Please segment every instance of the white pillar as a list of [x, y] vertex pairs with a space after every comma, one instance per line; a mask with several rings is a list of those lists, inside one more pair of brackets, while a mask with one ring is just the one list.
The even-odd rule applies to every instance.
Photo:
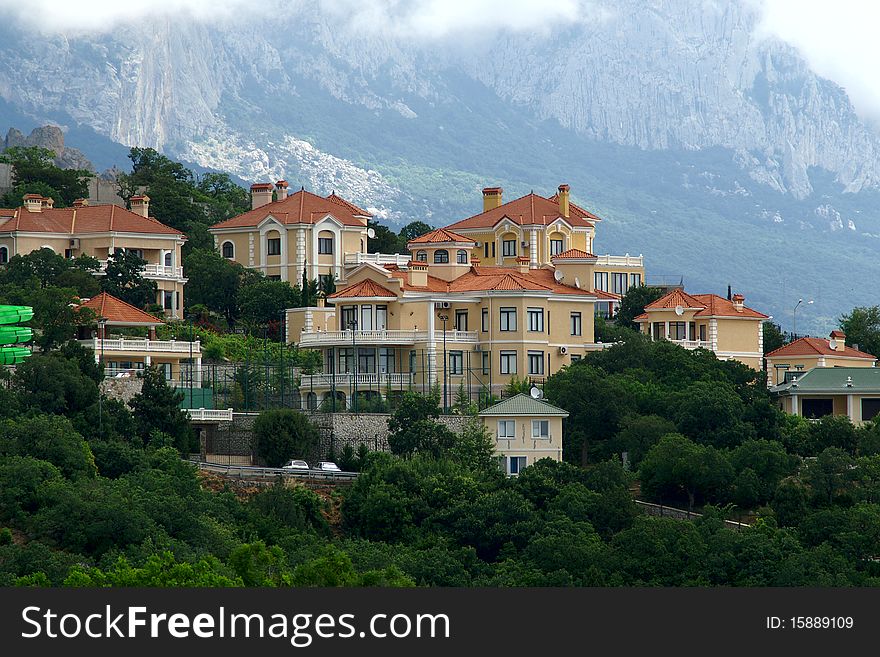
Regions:
[[530, 235], [530, 269], [538, 269], [538, 236], [536, 230], [531, 230]]
[[201, 369], [202, 361], [201, 356], [197, 356], [195, 360], [196, 368], [194, 374], [194, 380], [193, 384], [197, 387], [201, 388]]
[[798, 404], [798, 396], [795, 394], [791, 396], [792, 412], [794, 415], [800, 415]]
[[665, 339], [669, 340], [670, 339], [669, 322], [670, 321], [666, 321], [665, 324]]
[[281, 238], [280, 259], [280, 264], [279, 273], [282, 281], [286, 281], [289, 279], [288, 272], [288, 248], [287, 244], [288, 240], [288, 231], [285, 227], [278, 230]]

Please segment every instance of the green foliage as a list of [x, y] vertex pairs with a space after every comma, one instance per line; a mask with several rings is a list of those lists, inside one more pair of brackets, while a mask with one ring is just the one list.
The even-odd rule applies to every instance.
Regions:
[[194, 435], [185, 412], [179, 407], [184, 397], [183, 393], [167, 385], [162, 371], [154, 366], [144, 369], [142, 391], [134, 396], [130, 403], [136, 422], [137, 432], [144, 444], [149, 444], [156, 431], [170, 436], [176, 448], [183, 453], [199, 450], [194, 441]]
[[847, 344], [858, 344], [860, 350], [874, 355], [880, 353], [880, 307], [876, 306], [869, 307], [856, 307], [850, 313], [842, 315], [839, 319], [839, 327], [846, 335]]
[[47, 354], [34, 354], [16, 368], [12, 382], [13, 388], [18, 394], [21, 406], [25, 409], [29, 409], [51, 414], [64, 414], [72, 418], [83, 415], [98, 402], [98, 388], [95, 380], [82, 372], [77, 361], [65, 358], [63, 354], [56, 352]]
[[286, 281], [278, 281], [265, 279], [242, 288], [239, 292], [239, 299], [240, 313], [242, 321], [255, 325], [262, 325], [272, 321], [278, 321], [280, 313], [287, 308], [300, 306], [299, 290], [290, 286]]
[[639, 329], [638, 325], [634, 322], [634, 318], [643, 313], [645, 306], [662, 297], [664, 293], [661, 288], [651, 287], [644, 285], [629, 288], [621, 300], [620, 308], [615, 319], [617, 325], [621, 327], [635, 330]]
[[111, 295], [134, 306], [142, 309], [155, 302], [157, 293], [157, 285], [155, 281], [143, 277], [141, 273], [143, 266], [148, 263], [134, 252], [118, 249], [109, 256], [105, 274], [101, 279], [101, 289]]
[[786, 337], [778, 323], [766, 321], [762, 324], [763, 338], [763, 351], [765, 355], [784, 346], [787, 342]]
[[261, 412], [254, 424], [255, 452], [271, 467], [279, 467], [289, 460], [296, 458], [310, 458], [317, 446], [319, 438], [318, 431], [305, 414], [289, 409], [275, 409]]
[[93, 454], [81, 435], [75, 431], [71, 423], [67, 418], [58, 416], [37, 415], [32, 417], [24, 417], [13, 420], [6, 420], [0, 423], [0, 454], [14, 456], [30, 456], [50, 463], [58, 468], [64, 476], [73, 479], [94, 477], [96, 470]]
[[179, 563], [170, 551], [151, 555], [141, 567], [132, 566], [125, 557], [121, 557], [106, 570], [74, 566], [64, 581], [62, 586], [76, 588], [134, 587], [166, 588], [227, 587], [243, 586], [241, 580], [229, 576], [219, 562], [212, 558], [202, 559], [195, 563]]
[[48, 149], [37, 147], [10, 147], [0, 154], [0, 162], [12, 165], [12, 180], [14, 188], [3, 197], [0, 206], [7, 207], [17, 207], [22, 205], [22, 198], [25, 193], [39, 193], [45, 196], [50, 196], [56, 201], [56, 207], [65, 207], [71, 205], [78, 198], [88, 198], [88, 179], [94, 175], [87, 170], [62, 169], [54, 164], [55, 153]]
[[389, 419], [389, 430], [388, 445], [393, 454], [409, 457], [416, 453], [431, 455], [437, 458], [454, 444], [455, 436], [446, 426], [435, 420], [440, 416], [439, 395], [423, 395], [410, 391], [405, 391], [399, 404]]

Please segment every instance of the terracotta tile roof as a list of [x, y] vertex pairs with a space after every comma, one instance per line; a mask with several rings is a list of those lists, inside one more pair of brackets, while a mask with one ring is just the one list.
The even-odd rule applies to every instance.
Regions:
[[269, 203], [213, 225], [210, 229], [219, 229], [245, 227], [255, 227], [270, 215], [285, 225], [302, 224], [313, 224], [330, 214], [345, 225], [356, 226], [365, 226], [367, 217], [373, 216], [333, 193], [325, 198], [301, 189], [284, 199]]
[[550, 257], [551, 260], [562, 259], [572, 259], [595, 258], [596, 256], [583, 250], [572, 248]]
[[514, 290], [547, 292], [555, 294], [580, 295], [593, 296], [593, 292], [562, 284], [554, 279], [553, 270], [543, 269], [530, 270], [526, 273], [520, 273], [518, 269], [499, 267], [489, 267], [473, 266], [471, 270], [449, 283], [449, 292], [485, 291], [494, 290]]
[[[442, 292], [444, 293], [448, 291], [448, 283], [444, 280], [440, 279], [429, 274], [427, 276], [427, 286], [412, 286], [407, 282], [408, 272], [399, 270], [388, 272], [394, 277], [400, 279], [402, 289], [406, 291], [437, 292]], [[426, 263], [412, 263], [411, 261], [410, 265], [423, 265]]]
[[[547, 198], [531, 193], [525, 196], [503, 204], [497, 207], [452, 224], [447, 227], [454, 230], [484, 228], [492, 227], [505, 218], [518, 225], [548, 225], [561, 216], [557, 196]], [[569, 204], [569, 217], [563, 219], [573, 226], [578, 227], [593, 227], [592, 221], [600, 218], [573, 204]]]
[[440, 243], [456, 242], [475, 243], [469, 238], [443, 228], [439, 228], [422, 235], [409, 241], [408, 244], [417, 244]]
[[849, 346], [845, 347], [844, 351], [836, 351], [831, 348], [827, 339], [812, 337], [804, 337], [771, 352], [766, 354], [766, 358], [801, 356], [832, 356], [876, 360], [875, 356], [855, 349]]
[[[741, 310], [737, 310], [733, 302], [727, 299], [714, 294], [704, 294], [690, 295], [680, 289], [676, 289], [644, 307], [646, 311], [662, 309], [673, 309], [680, 305], [686, 309], [696, 309], [695, 317], [744, 317], [767, 320], [768, 316], [745, 306]], [[647, 319], [648, 313], [636, 317], [633, 321], [643, 321]]]
[[365, 279], [330, 295], [330, 298], [367, 297], [386, 297], [393, 298], [397, 296], [395, 293], [369, 279]]
[[108, 320], [108, 324], [119, 325], [155, 325], [164, 324], [164, 321], [152, 315], [105, 292], [103, 292], [81, 304], [80, 308], [88, 308], [94, 311], [99, 318], [104, 317]]
[[[74, 234], [116, 232], [170, 235], [186, 238], [184, 234], [177, 230], [163, 224], [153, 217], [144, 217], [119, 206], [108, 204], [71, 208], [44, 208], [39, 212], [29, 212], [24, 206], [11, 211], [11, 218], [0, 223], [0, 232], [32, 232]], [[6, 211], [0, 211], [0, 218], [7, 216]]]

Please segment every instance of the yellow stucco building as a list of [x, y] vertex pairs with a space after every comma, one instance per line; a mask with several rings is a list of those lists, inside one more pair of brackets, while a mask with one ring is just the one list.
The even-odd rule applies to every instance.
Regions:
[[766, 359], [768, 386], [780, 385], [816, 367], [876, 367], [876, 357], [846, 344], [846, 336], [842, 331], [834, 330], [827, 339], [812, 337], [801, 338], [767, 354]]
[[730, 300], [713, 294], [690, 295], [680, 289], [675, 289], [645, 307], [645, 312], [635, 318], [642, 332], [651, 336], [653, 340], [669, 340], [687, 349], [701, 348], [711, 350], [720, 360], [735, 359], [757, 370], [763, 370], [763, 322], [770, 317], [744, 305], [744, 296], [736, 293]]
[[0, 266], [16, 255], [25, 255], [45, 247], [67, 258], [85, 255], [97, 258], [102, 266], [97, 275], [104, 275], [108, 257], [119, 250], [133, 252], [148, 262], [141, 274], [146, 278], [155, 280], [158, 290], [155, 302], [163, 308], [168, 317], [183, 317], [185, 278], [182, 265], [181, 249], [186, 239], [185, 235], [149, 216], [149, 196], [135, 196], [130, 199], [131, 211], [116, 205], [89, 205], [87, 201], [79, 198], [71, 208], [54, 208], [54, 200], [35, 194], [28, 194], [23, 199], [23, 205], [13, 209], [0, 209]]

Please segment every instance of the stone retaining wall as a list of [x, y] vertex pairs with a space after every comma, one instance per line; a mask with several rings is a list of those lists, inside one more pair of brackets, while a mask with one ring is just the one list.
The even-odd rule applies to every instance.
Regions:
[[132, 398], [141, 392], [143, 384], [143, 379], [139, 377], [131, 377], [127, 378], [107, 378], [102, 381], [100, 385], [101, 390], [107, 398], [120, 400], [127, 405], [132, 399]]

